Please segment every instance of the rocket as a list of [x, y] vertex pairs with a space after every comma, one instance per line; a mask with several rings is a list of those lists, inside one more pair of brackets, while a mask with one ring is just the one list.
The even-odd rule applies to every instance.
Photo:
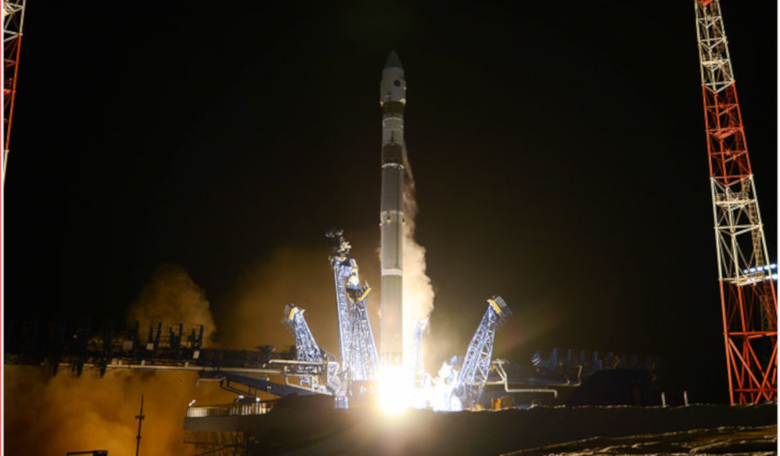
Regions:
[[404, 139], [404, 109], [406, 102], [406, 85], [403, 68], [396, 52], [392, 51], [389, 55], [383, 69], [380, 85], [380, 104], [382, 112], [382, 180], [380, 215], [381, 239], [381, 324], [380, 362], [385, 365], [401, 365], [403, 361], [403, 305], [402, 301], [403, 279], [402, 257], [403, 249], [404, 201], [404, 157], [406, 153]]

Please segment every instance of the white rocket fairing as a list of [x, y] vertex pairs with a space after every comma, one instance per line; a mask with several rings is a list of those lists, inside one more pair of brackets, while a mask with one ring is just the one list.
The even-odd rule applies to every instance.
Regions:
[[403, 249], [404, 201], [404, 160], [405, 153], [403, 112], [406, 101], [406, 83], [402, 66], [396, 52], [392, 51], [388, 57], [383, 70], [380, 85], [380, 105], [382, 109], [382, 183], [380, 217], [381, 237], [381, 330], [380, 361], [386, 365], [400, 365], [403, 361], [403, 305], [402, 301], [403, 277], [402, 257]]

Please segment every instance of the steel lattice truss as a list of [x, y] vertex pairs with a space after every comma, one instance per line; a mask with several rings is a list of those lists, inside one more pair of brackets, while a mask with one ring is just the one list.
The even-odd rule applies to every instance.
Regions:
[[10, 138], [17, 83], [20, 49], [23, 29], [25, 5], [25, 0], [5, 0], [2, 5], [3, 21], [4, 61], [4, 79], [3, 83], [4, 111], [4, 126], [3, 130], [4, 138], [3, 142], [4, 148], [2, 167], [2, 179], [4, 184], [10, 143]]
[[[299, 308], [292, 304], [288, 304], [285, 308], [283, 322], [286, 327], [293, 333], [296, 343], [296, 356], [297, 360], [315, 363], [319, 363], [323, 362], [323, 354], [315, 340], [312, 333], [307, 324], [304, 315], [305, 310]], [[319, 384], [317, 373], [313, 368], [311, 374], [299, 377], [301, 385], [318, 390]], [[305, 370], [306, 366], [299, 369]]]
[[759, 402], [777, 399], [777, 300], [756, 193], [753, 174], [749, 158], [719, 0], [695, 0], [698, 38], [715, 229], [727, 363], [731, 403]]
[[339, 230], [333, 230], [326, 235], [333, 241], [334, 254], [330, 259], [334, 274], [334, 280], [337, 304], [340, 355], [342, 371], [346, 371], [350, 381], [365, 381], [374, 380], [378, 371], [378, 358], [376, 346], [366, 306], [366, 299], [372, 288], [360, 283], [357, 264], [350, 252], [351, 246], [342, 236], [343, 232]]
[[471, 408], [477, 403], [487, 381], [492, 359], [493, 346], [496, 331], [499, 325], [512, 315], [511, 311], [505, 301], [499, 295], [488, 300], [488, 308], [479, 326], [470, 343], [459, 374], [456, 393], [460, 398], [464, 408]]
[[414, 329], [413, 338], [413, 359], [410, 365], [413, 368], [415, 384], [422, 387], [425, 381], [426, 375], [424, 361], [424, 335], [428, 322], [427, 318], [417, 322]]

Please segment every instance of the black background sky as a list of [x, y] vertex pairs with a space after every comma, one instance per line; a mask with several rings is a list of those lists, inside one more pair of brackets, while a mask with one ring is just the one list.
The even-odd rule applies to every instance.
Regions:
[[[534, 350], [567, 347], [661, 355], [677, 368], [676, 381], [700, 400], [726, 401], [726, 381], [693, 2], [563, 2], [437, 3], [357, 1], [329, 5], [294, 2], [231, 4], [162, 1], [151, 11], [122, 2], [89, 2], [76, 9], [68, 2], [29, 2], [5, 197], [6, 322], [15, 323], [32, 308], [73, 315], [121, 316], [160, 263], [182, 264], [219, 310], [220, 299], [250, 264], [268, 259], [279, 246], [320, 249], [324, 231], [336, 225], [373, 240], [355, 256], [362, 263], [377, 262], [380, 173], [380, 115], [377, 92], [381, 69], [389, 49], [398, 49], [409, 82], [406, 134], [420, 205], [417, 240], [428, 250], [428, 269], [437, 294], [430, 341], [456, 334], [463, 351], [491, 294], [502, 294], [516, 314], [498, 337], [496, 355], [525, 362]], [[771, 256], [776, 259], [777, 5], [723, 0], [724, 17]], [[299, 281], [329, 273], [324, 257], [320, 269], [301, 268]]]

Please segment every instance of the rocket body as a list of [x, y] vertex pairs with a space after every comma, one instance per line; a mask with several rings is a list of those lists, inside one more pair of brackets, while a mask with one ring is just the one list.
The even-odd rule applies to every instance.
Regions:
[[404, 131], [404, 109], [406, 101], [406, 82], [404, 78], [404, 71], [394, 50], [389, 56], [383, 70], [380, 85], [380, 105], [382, 109], [382, 182], [380, 216], [381, 238], [381, 326], [380, 360], [383, 365], [401, 365], [403, 361], [403, 304], [402, 300], [403, 280], [403, 267], [402, 263], [403, 249], [404, 203], [404, 158], [405, 154]]

